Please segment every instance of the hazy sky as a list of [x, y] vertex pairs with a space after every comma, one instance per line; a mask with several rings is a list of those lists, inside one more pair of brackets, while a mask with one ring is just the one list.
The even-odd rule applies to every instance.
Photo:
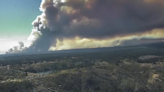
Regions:
[[37, 15], [41, 14], [41, 11], [40, 13], [39, 8], [41, 0], [1, 0], [0, 3], [0, 45], [0, 51], [1, 51], [8, 48], [9, 47], [9, 43], [15, 42], [19, 40], [24, 42], [30, 33], [32, 28], [31, 22], [35, 19]]

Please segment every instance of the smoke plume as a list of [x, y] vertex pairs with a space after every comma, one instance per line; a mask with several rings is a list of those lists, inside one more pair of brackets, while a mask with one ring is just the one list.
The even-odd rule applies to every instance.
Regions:
[[[164, 27], [164, 0], [42, 0], [40, 7], [40, 11], [42, 11], [41, 15], [37, 16], [36, 20], [32, 23], [33, 27], [32, 31], [28, 39], [32, 41], [31, 47], [27, 48], [26, 47], [26, 51], [48, 51], [52, 46], [58, 48], [57, 46], [65, 40], [78, 38], [79, 39], [92, 39], [97, 40], [100, 42], [102, 40], [107, 40], [106, 42], [111, 42], [108, 40], [121, 37], [119, 38], [134, 35], [139, 35], [148, 34], [152, 32], [152, 30], [157, 29], [163, 29]], [[159, 30], [163, 33], [164, 33], [164, 31]]]

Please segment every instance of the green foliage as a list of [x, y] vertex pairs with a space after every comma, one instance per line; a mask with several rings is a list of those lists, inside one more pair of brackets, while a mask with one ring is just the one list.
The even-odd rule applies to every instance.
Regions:
[[31, 82], [27, 81], [14, 81], [12, 82], [13, 81], [9, 82], [0, 83], [0, 92], [28, 92], [32, 91], [33, 87], [34, 87]]
[[[141, 64], [135, 63], [131, 63], [129, 64], [121, 64], [118, 66], [117, 66], [113, 64], [109, 64], [105, 66], [97, 65], [96, 67], [92, 67], [76, 69], [72, 69], [68, 70], [60, 71], [49, 76], [41, 78], [37, 78], [39, 79], [35, 80], [41, 82], [38, 84], [45, 84], [43, 85], [50, 88], [54, 88], [60, 92], [163, 92], [164, 90], [162, 87], [164, 84], [162, 84], [162, 81], [156, 81], [152, 83], [149, 82], [150, 78], [152, 77], [153, 69], [149, 67], [143, 67], [139, 65]], [[159, 78], [159, 80], [163, 79], [161, 78]]]
[[[164, 62], [163, 64], [164, 57], [150, 59], [142, 60], [139, 59], [140, 56], [151, 55], [164, 56], [164, 49], [153, 48], [131, 47], [125, 47], [123, 48], [119, 48], [112, 50], [108, 50], [106, 49], [102, 51], [98, 51], [94, 52], [70, 54], [66, 53], [53, 54], [53, 53], [44, 54], [24, 55], [12, 56], [0, 58], [0, 63], [2, 66], [10, 65], [10, 69], [6, 69], [0, 68], [0, 92], [31, 92], [29, 91], [38, 92], [96, 92], [164, 92]], [[54, 71], [56, 72], [45, 73], [50, 71]]]
[[0, 81], [3, 80], [12, 79], [17, 78], [21, 79], [19, 78], [24, 78], [25, 77], [25, 73], [20, 71], [14, 70], [0, 69]]

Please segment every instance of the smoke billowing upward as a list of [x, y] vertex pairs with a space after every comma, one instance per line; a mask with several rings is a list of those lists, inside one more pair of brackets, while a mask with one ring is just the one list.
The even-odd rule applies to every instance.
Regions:
[[[33, 27], [31, 34], [28, 39], [32, 40], [32, 42], [31, 46], [25, 51], [48, 51], [52, 45], [53, 46], [55, 47], [58, 41], [61, 42], [65, 39], [74, 39], [72, 38], [85, 39], [83, 38], [90, 39], [100, 40], [107, 39], [113, 39], [117, 37], [123, 37], [132, 35], [136, 35], [151, 34], [151, 30], [158, 29], [162, 29], [164, 28], [164, 0], [42, 0], [40, 7], [41, 12], [42, 10], [42, 14], [38, 16], [34, 22], [32, 23]], [[163, 30], [162, 31], [160, 30], [163, 34]]]

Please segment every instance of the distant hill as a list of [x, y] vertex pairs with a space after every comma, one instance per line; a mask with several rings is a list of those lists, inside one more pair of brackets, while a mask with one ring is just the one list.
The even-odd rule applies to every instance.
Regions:
[[156, 43], [147, 44], [144, 46], [151, 47], [160, 48], [164, 48], [164, 42], [160, 42]]
[[[24, 53], [10, 54], [6, 54], [0, 55], [0, 57], [9, 56], [14, 56], [27, 55], [42, 54], [52, 54], [50, 53], [55, 54], [62, 54], [75, 53], [73, 54], [78, 53], [87, 53], [94, 52], [113, 51], [121, 50], [126, 49], [124, 50], [131, 48], [135, 48], [133, 49], [138, 48], [144, 48], [142, 47], [147, 48], [145, 47], [159, 48], [159, 49], [164, 48], [164, 42], [160, 42], [156, 43], [153, 43], [140, 45], [128, 46], [122, 46], [108, 47], [94, 48], [90, 48], [80, 49], [76, 49], [62, 50], [54, 51], [40, 52], [36, 52]], [[1, 51], [0, 53], [2, 53]]]

